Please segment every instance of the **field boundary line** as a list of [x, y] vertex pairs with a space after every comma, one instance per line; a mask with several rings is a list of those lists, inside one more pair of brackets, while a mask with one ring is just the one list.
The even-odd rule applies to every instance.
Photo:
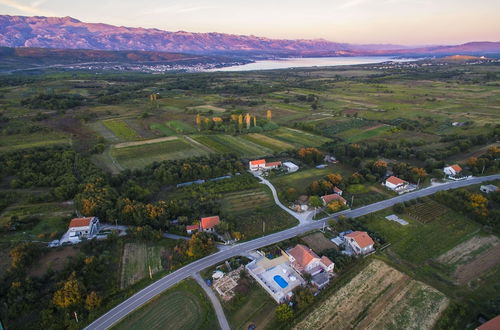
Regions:
[[113, 148], [117, 148], [116, 149], [134, 146], [138, 146], [148, 144], [160, 143], [161, 142], [178, 140], [180, 138], [176, 136], [169, 136], [167, 137], [163, 137], [154, 139], [137, 141], [125, 142], [119, 143], [114, 145]]

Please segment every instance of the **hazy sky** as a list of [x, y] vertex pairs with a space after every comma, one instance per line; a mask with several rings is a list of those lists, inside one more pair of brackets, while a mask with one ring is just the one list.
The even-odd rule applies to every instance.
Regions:
[[301, 0], [185, 0], [181, 1], [153, 0], [0, 0], [0, 14], [21, 15], [70, 16], [86, 22], [99, 22], [134, 27], [148, 27], [174, 31], [182, 30], [196, 32], [221, 32], [239, 34], [250, 34], [274, 38], [322, 38], [334, 41], [357, 43], [393, 43], [413, 45], [434, 44], [456, 44], [474, 40], [479, 41], [500, 41], [500, 0]]

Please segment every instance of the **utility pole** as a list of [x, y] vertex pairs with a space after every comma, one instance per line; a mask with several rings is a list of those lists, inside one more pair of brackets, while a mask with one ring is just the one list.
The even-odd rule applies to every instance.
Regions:
[[263, 234], [265, 231], [265, 222], [263, 219]]
[[351, 207], [350, 205], [351, 209], [353, 207], [354, 195], [352, 195], [351, 203]]
[[483, 166], [481, 174], [483, 174], [485, 169], [485, 164], [483, 164]]
[[420, 179], [420, 178], [419, 176], [417, 183], [417, 189], [419, 187]]
[[152, 272], [150, 264], [149, 266], [148, 264], [149, 270], [150, 279], [152, 279]]
[[79, 322], [78, 317], [76, 311], [74, 311], [74, 316], [77, 323]]

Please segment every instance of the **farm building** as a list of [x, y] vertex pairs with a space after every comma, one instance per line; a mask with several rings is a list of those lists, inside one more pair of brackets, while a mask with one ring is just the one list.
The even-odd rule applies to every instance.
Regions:
[[75, 218], [70, 221], [69, 228], [69, 240], [74, 243], [80, 242], [82, 238], [90, 238], [97, 234], [99, 227], [99, 219], [96, 217], [86, 217], [84, 218]]
[[455, 177], [461, 173], [462, 172], [462, 168], [457, 164], [455, 164], [450, 166], [444, 167], [443, 172], [449, 177]]
[[249, 273], [271, 296], [277, 303], [282, 303], [291, 298], [293, 294], [293, 290], [297, 287], [305, 284], [305, 282], [298, 272], [291, 266], [288, 257], [284, 254], [281, 256], [273, 259], [269, 259], [264, 256], [262, 256], [246, 265], [246, 268]]
[[360, 255], [364, 255], [374, 251], [373, 244], [374, 246], [374, 242], [367, 232], [361, 231], [354, 231], [354, 232], [347, 234], [344, 236], [346, 247], [350, 248], [354, 253]]
[[492, 192], [498, 191], [498, 187], [494, 185], [490, 184], [488, 185], [481, 185], [480, 187], [480, 191], [488, 194]]
[[195, 225], [197, 224], [193, 225], [190, 225], [186, 226], [186, 232], [189, 234], [191, 234], [198, 230], [199, 230], [199, 225]]
[[297, 244], [294, 248], [290, 249], [286, 252], [293, 268], [301, 273], [305, 272], [314, 275], [324, 271], [327, 272], [333, 272], [334, 264], [328, 257], [324, 256], [320, 258], [312, 249], [301, 244]]
[[278, 161], [276, 162], [268, 162], [267, 163], [265, 159], [261, 159], [257, 160], [253, 160], [249, 162], [249, 167], [250, 171], [260, 171], [258, 170], [264, 171], [278, 168], [282, 166], [282, 163]]
[[291, 162], [285, 162], [284, 161], [283, 166], [287, 171], [289, 173], [291, 173], [296, 172], [299, 168], [300, 167]]
[[406, 181], [401, 179], [394, 176], [389, 176], [391, 177], [387, 178], [384, 185], [388, 188], [394, 191], [398, 191], [403, 190], [410, 184]]
[[347, 204], [347, 202], [343, 197], [336, 193], [333, 194], [325, 195], [321, 197], [321, 199], [323, 203], [323, 205], [327, 205], [331, 202], [335, 200], [337, 200], [341, 202], [345, 205]]
[[343, 192], [342, 190], [335, 186], [333, 190], [335, 194], [339, 194], [338, 195], [342, 196]]
[[499, 315], [478, 327], [477, 326], [476, 330], [496, 330], [500, 329], [500, 315]]

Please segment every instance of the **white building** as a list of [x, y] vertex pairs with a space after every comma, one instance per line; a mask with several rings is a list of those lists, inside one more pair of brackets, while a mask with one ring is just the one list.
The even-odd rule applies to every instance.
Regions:
[[82, 238], [90, 238], [94, 237], [97, 233], [99, 229], [99, 219], [96, 217], [87, 217], [83, 218], [76, 218], [72, 219], [69, 225], [69, 240], [74, 243], [80, 242]]
[[288, 173], [292, 173], [297, 171], [299, 168], [300, 167], [291, 162], [285, 162], [282, 164], [285, 169], [286, 169]]
[[410, 184], [406, 181], [401, 179], [394, 176], [389, 176], [391, 177], [387, 178], [384, 185], [388, 188], [394, 191], [397, 191], [405, 189]]
[[370, 236], [366, 232], [362, 231], [355, 231], [344, 236], [345, 243], [355, 254], [364, 255], [374, 251], [373, 244], [374, 246], [374, 242]]
[[486, 185], [481, 185], [480, 187], [480, 191], [488, 194], [492, 192], [498, 191], [498, 187], [494, 185], [490, 184]]
[[253, 160], [249, 162], [249, 169], [252, 171], [257, 171], [265, 168], [266, 162], [266, 160], [264, 159], [261, 159], [257, 160]]
[[454, 177], [458, 175], [462, 172], [462, 168], [459, 165], [455, 164], [454, 165], [448, 166], [443, 169], [444, 173], [449, 177]]
[[290, 261], [292, 266], [299, 272], [302, 273], [306, 272], [312, 275], [315, 275], [323, 271], [331, 273], [334, 268], [334, 264], [328, 257], [324, 256], [320, 258], [312, 249], [301, 244], [297, 244], [294, 248], [291, 249], [286, 252]]

